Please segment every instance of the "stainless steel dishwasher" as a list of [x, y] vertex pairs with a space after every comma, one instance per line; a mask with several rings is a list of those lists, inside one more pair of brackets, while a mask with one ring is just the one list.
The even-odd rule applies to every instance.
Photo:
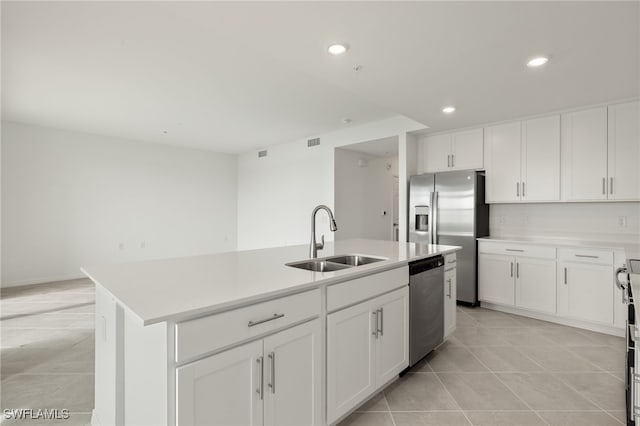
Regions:
[[436, 256], [408, 264], [410, 274], [409, 281], [410, 299], [409, 322], [409, 365], [413, 366], [442, 342], [444, 334], [444, 256]]

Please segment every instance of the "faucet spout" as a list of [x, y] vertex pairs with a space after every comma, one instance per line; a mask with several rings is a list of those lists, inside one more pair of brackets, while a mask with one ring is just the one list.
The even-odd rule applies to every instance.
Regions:
[[337, 229], [337, 225], [333, 213], [330, 208], [325, 205], [319, 205], [313, 209], [311, 216], [311, 231], [310, 254], [310, 258], [316, 258], [318, 249], [324, 249], [324, 235], [322, 236], [320, 244], [316, 242], [316, 235], [315, 231], [316, 227], [316, 215], [318, 211], [322, 209], [326, 211], [329, 217], [330, 221], [330, 230], [334, 233]]

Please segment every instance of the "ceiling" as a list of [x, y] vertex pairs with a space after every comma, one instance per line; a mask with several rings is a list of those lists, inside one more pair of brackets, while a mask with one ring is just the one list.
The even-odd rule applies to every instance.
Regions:
[[344, 149], [355, 152], [367, 154], [372, 156], [385, 158], [390, 157], [397, 156], [399, 151], [398, 141], [398, 137], [390, 137], [353, 144], [339, 147], [340, 149]]
[[[236, 153], [403, 114], [437, 131], [639, 96], [640, 2], [164, 2], [2, 2], [2, 111], [4, 119], [127, 138]], [[350, 50], [338, 58], [326, 54], [326, 46], [335, 41], [348, 42]], [[551, 56], [550, 63], [539, 69], [528, 69], [524, 63], [537, 53]], [[457, 107], [456, 114], [444, 115], [440, 108], [451, 103]]]

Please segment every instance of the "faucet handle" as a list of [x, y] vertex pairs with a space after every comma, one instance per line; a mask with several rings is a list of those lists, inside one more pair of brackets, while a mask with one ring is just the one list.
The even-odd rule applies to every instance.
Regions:
[[316, 248], [319, 249], [323, 249], [324, 247], [325, 240], [324, 239], [324, 234], [322, 234], [321, 238], [321, 242], [317, 243], [316, 244]]

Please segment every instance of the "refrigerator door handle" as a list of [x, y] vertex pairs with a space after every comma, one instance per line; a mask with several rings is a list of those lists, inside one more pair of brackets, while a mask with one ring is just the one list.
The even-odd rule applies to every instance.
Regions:
[[429, 211], [428, 225], [429, 239], [428, 243], [432, 244], [433, 242], [434, 226], [433, 227], [434, 215], [434, 194], [433, 190], [430, 194]]
[[433, 208], [432, 206], [433, 212], [432, 227], [433, 231], [432, 234], [432, 238], [433, 244], [437, 244], [438, 242], [437, 233], [438, 235], [438, 212], [439, 208], [438, 203], [438, 192], [434, 191], [433, 196], [433, 204], [432, 202]]

